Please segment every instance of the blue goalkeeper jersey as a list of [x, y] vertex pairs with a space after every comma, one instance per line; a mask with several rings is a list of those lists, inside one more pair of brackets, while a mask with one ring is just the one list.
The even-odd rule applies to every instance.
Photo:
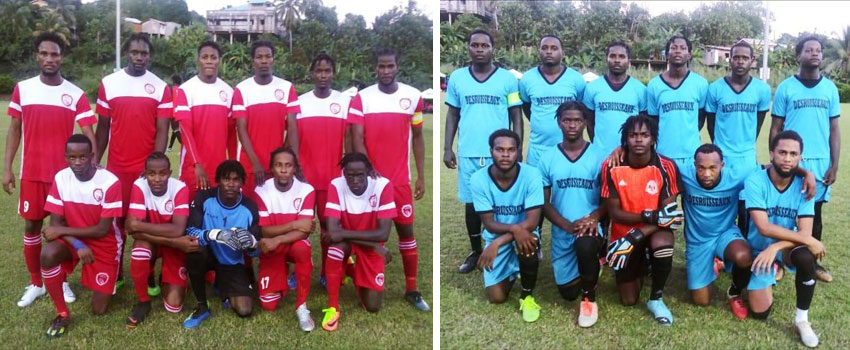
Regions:
[[508, 108], [522, 106], [518, 90], [518, 81], [515, 76], [506, 70], [498, 67], [486, 78], [482, 81], [477, 80], [472, 73], [472, 66], [459, 68], [450, 74], [447, 89], [445, 103], [460, 110], [460, 118], [458, 124], [458, 139], [457, 152], [459, 157], [490, 157], [488, 138], [496, 130], [510, 128]]
[[[602, 162], [606, 159], [605, 154], [601, 153], [598, 146], [588, 143], [582, 153], [575, 159], [569, 159], [560, 144], [549, 148], [541, 157], [538, 167], [542, 177], [543, 188], [550, 187], [550, 202], [562, 217], [572, 222], [582, 218], [599, 208], [600, 196], [600, 175]], [[574, 234], [567, 233], [556, 225], [552, 225], [553, 237], [562, 234]]]
[[[496, 222], [504, 224], [516, 224], [525, 220], [527, 211], [543, 206], [543, 188], [541, 176], [537, 169], [524, 163], [517, 163], [518, 173], [514, 182], [506, 189], [500, 189], [489, 173], [489, 168], [496, 165], [480, 169], [474, 173], [470, 179], [470, 186], [473, 198], [473, 203], [476, 213], [492, 212]], [[485, 228], [482, 233], [485, 240], [490, 241], [499, 236], [489, 232]]]
[[705, 188], [698, 182], [695, 164], [688, 163], [680, 169], [684, 189], [682, 198], [683, 208], [686, 220], [685, 231], [686, 243], [703, 243], [713, 239], [729, 229], [736, 226], [737, 206], [740, 193], [743, 189], [745, 177], [749, 174], [742, 172], [735, 172], [727, 166], [721, 172], [719, 182], [711, 188]]
[[555, 145], [562, 141], [562, 133], [555, 118], [555, 113], [560, 104], [566, 101], [581, 101], [586, 84], [581, 74], [572, 68], [565, 67], [560, 76], [550, 83], [544, 77], [539, 66], [525, 72], [519, 83], [520, 97], [523, 103], [529, 103], [531, 111], [530, 122], [530, 132], [529, 147], [543, 148]]
[[213, 229], [222, 229], [239, 228], [248, 230], [258, 239], [260, 238], [259, 219], [258, 209], [255, 203], [246, 197], [242, 196], [239, 202], [230, 208], [226, 206], [218, 199], [218, 187], [198, 192], [195, 199], [192, 203], [186, 231], [188, 235], [197, 236], [200, 246], [209, 246], [216, 258], [219, 264], [226, 265], [244, 264], [243, 252], [234, 250], [220, 243], [207, 241], [204, 237], [206, 232]]
[[595, 114], [593, 143], [597, 145], [602, 152], [609, 154], [617, 147], [621, 145], [621, 136], [620, 129], [627, 118], [646, 111], [646, 86], [636, 79], [629, 77], [619, 89], [615, 90], [611, 85], [606, 75], [589, 83], [585, 92], [583, 100], [584, 105]]
[[705, 107], [705, 112], [715, 114], [714, 143], [723, 150], [724, 155], [732, 157], [755, 156], [756, 132], [758, 124], [758, 113], [767, 112], [770, 106], [771, 94], [771, 88], [761, 80], [752, 77], [742, 91], [736, 93], [725, 77], [717, 80], [709, 86]]
[[657, 147], [658, 153], [669, 158], [692, 158], [695, 150], [700, 144], [699, 121], [699, 111], [704, 108], [708, 86], [706, 79], [690, 70], [684, 79], [678, 87], [674, 89], [659, 75], [653, 78], [647, 86], [647, 113], [651, 116], [657, 116], [659, 121], [659, 129]]
[[805, 86], [796, 75], [785, 79], [777, 88], [771, 112], [772, 116], [784, 119], [783, 129], [788, 130], [795, 130], [803, 140], [803, 158], [830, 158], [829, 136], [830, 132], [830, 119], [839, 117], [840, 110], [838, 90], [832, 81], [822, 76], [818, 82], [812, 87]]
[[[746, 180], [743, 194], [747, 210], [761, 210], [767, 212], [770, 223], [791, 230], [795, 230], [798, 217], [810, 217], [814, 215], [814, 200], [805, 200], [805, 194], [801, 193], [803, 178], [794, 175], [792, 182], [785, 189], [780, 191], [770, 180], [767, 169], [752, 172]], [[762, 251], [777, 240], [761, 235], [751, 219], [748, 236], [748, 241], [753, 250]]]

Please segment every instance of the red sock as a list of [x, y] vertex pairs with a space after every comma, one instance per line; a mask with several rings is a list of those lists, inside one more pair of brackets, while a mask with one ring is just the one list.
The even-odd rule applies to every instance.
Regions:
[[417, 276], [418, 252], [416, 242], [414, 238], [403, 238], [399, 237], [399, 250], [402, 260], [405, 278], [405, 286], [406, 292], [417, 290]]
[[326, 275], [328, 299], [328, 306], [336, 308], [339, 312], [339, 306], [338, 299], [343, 270], [342, 265], [345, 254], [342, 250], [336, 247], [330, 247], [328, 250], [328, 254], [326, 260]]
[[23, 251], [27, 268], [29, 272], [31, 280], [31, 284], [39, 287], [43, 286], [41, 274], [40, 256], [42, 243], [41, 242], [41, 235], [37, 234], [25, 233], [23, 240], [24, 242]]
[[264, 310], [271, 311], [275, 310], [282, 296], [280, 292], [275, 292], [273, 293], [265, 294], [259, 296], [260, 305]]
[[295, 305], [296, 308], [305, 303], [309, 293], [311, 275], [313, 267], [311, 256], [311, 251], [309, 243], [303, 243], [308, 241], [303, 240], [294, 243], [290, 249], [289, 254], [295, 265], [294, 271], [297, 283], [297, 297]]
[[148, 278], [151, 272], [151, 263], [152, 251], [143, 247], [133, 247], [131, 253], [131, 274], [136, 293], [139, 301], [144, 302], [151, 301], [147, 290]]
[[44, 280], [44, 284], [51, 298], [52, 299], [58, 315], [61, 315], [66, 317], [69, 315], [69, 311], [65, 302], [62, 285], [65, 278], [65, 273], [60, 264], [52, 268], [41, 268], [41, 275]]

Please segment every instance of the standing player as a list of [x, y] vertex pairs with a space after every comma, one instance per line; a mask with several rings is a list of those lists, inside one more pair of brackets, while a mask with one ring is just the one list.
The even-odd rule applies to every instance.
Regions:
[[378, 312], [382, 304], [383, 294], [386, 249], [384, 245], [389, 236], [391, 220], [398, 214], [393, 199], [393, 188], [388, 179], [378, 176], [365, 154], [355, 152], [345, 155], [340, 163], [343, 175], [332, 180], [329, 190], [326, 210], [328, 231], [322, 239], [328, 241], [329, 246], [326, 265], [328, 308], [322, 310], [324, 314], [322, 328], [328, 331], [334, 331], [339, 327], [340, 311], [338, 299], [343, 273], [343, 262], [350, 256], [356, 256], [354, 268], [354, 283], [362, 306], [369, 312]]
[[[23, 250], [27, 269], [30, 274], [30, 284], [17, 304], [20, 308], [27, 306], [46, 293], [40, 273], [41, 233], [43, 220], [48, 214], [44, 209], [47, 196], [57, 172], [67, 166], [62, 150], [68, 137], [73, 134], [75, 122], [92, 144], [96, 144], [92, 126], [96, 121], [84, 92], [61, 76], [60, 68], [65, 51], [62, 39], [50, 32], [38, 36], [35, 41], [36, 59], [41, 71], [40, 75], [17, 83], [13, 91], [7, 112], [11, 119], [6, 141], [3, 181], [4, 190], [11, 195], [15, 188], [15, 181], [11, 166], [23, 137], [23, 146], [20, 168], [20, 199], [18, 205], [18, 213], [25, 221]], [[72, 302], [76, 299], [66, 282], [63, 286], [67, 302]]]
[[121, 253], [122, 236], [115, 230], [115, 218], [120, 217], [122, 204], [120, 184], [118, 178], [106, 170], [96, 167], [93, 162], [94, 148], [89, 138], [80, 134], [74, 134], [66, 140], [65, 155], [68, 167], [56, 173], [44, 209], [51, 214], [50, 226], [44, 229], [43, 236], [48, 243], [41, 252], [41, 272], [47, 290], [58, 313], [47, 331], [47, 336], [52, 338], [64, 335], [71, 320], [70, 313], [65, 301], [62, 284], [68, 274], [72, 273], [77, 264], [82, 261], [81, 283], [93, 292], [91, 304], [93, 315], [104, 315], [111, 298], [116, 280]]
[[314, 323], [306, 304], [313, 265], [311, 257], [311, 248], [308, 236], [312, 230], [315, 196], [313, 187], [305, 182], [295, 152], [289, 149], [279, 148], [271, 152], [269, 166], [274, 176], [256, 188], [260, 230], [262, 235], [258, 245], [262, 252], [259, 259], [259, 298], [261, 307], [272, 312], [287, 291], [288, 262], [294, 263], [297, 282], [297, 299], [295, 303], [296, 314], [301, 330], [309, 332], [314, 329]]
[[184, 328], [192, 329], [197, 327], [211, 315], [207, 302], [205, 276], [206, 272], [214, 269], [216, 277], [215, 284], [220, 291], [223, 299], [228, 300], [235, 313], [241, 317], [248, 317], [252, 311], [252, 296], [256, 294], [253, 288], [253, 267], [245, 265], [243, 256], [246, 251], [256, 252], [256, 237], [260, 235], [258, 210], [255, 202], [241, 195], [241, 188], [245, 180], [245, 172], [240, 163], [234, 160], [226, 160], [216, 167], [215, 178], [218, 187], [199, 192], [191, 204], [187, 230], [187, 234], [198, 238], [201, 250], [186, 255], [186, 265], [192, 289], [198, 303], [194, 311], [183, 323]]
[[[367, 154], [377, 171], [391, 181], [398, 215], [394, 218], [396, 230], [399, 236], [399, 248], [405, 275], [405, 299], [419, 310], [430, 311], [430, 307], [422, 298], [417, 286], [418, 252], [413, 230], [414, 216], [413, 199], [420, 200], [424, 195], [424, 138], [422, 130], [423, 122], [422, 110], [423, 102], [420, 91], [408, 85], [397, 82], [395, 78], [398, 72], [398, 54], [391, 50], [384, 49], [377, 52], [377, 63], [376, 70], [378, 83], [362, 90], [353, 98], [349, 111], [349, 120], [352, 125], [352, 140], [354, 151]], [[412, 148], [417, 174], [414, 193], [411, 193], [411, 179], [408, 148]]]
[[589, 109], [589, 115], [587, 119], [587, 132], [591, 140], [603, 154], [608, 154], [620, 145], [621, 139], [620, 128], [628, 117], [646, 112], [646, 88], [639, 80], [631, 78], [627, 73], [630, 66], [630, 48], [623, 42], [611, 42], [606, 51], [608, 73], [604, 75], [602, 79], [596, 79], [588, 84], [584, 94], [583, 104]]
[[[98, 148], [98, 164], [110, 143], [106, 168], [118, 177], [121, 183], [123, 203], [122, 216], [126, 216], [129, 204], [130, 193], [136, 181], [145, 170], [145, 160], [153, 151], [165, 151], [169, 124], [172, 114], [172, 96], [168, 85], [158, 77], [146, 69], [151, 58], [152, 48], [147, 35], [135, 33], [124, 44], [123, 50], [127, 56], [128, 66], [103, 78], [99, 87], [96, 111], [99, 117], [96, 135]], [[123, 260], [119, 266], [118, 289], [123, 285]], [[119, 220], [119, 228], [125, 241], [124, 222]]]
[[[783, 81], [777, 88], [772, 110], [771, 140], [783, 130], [793, 130], [799, 133], [806, 145], [800, 166], [814, 173], [818, 181], [818, 193], [815, 199], [812, 236], [821, 241], [823, 231], [822, 214], [823, 205], [830, 200], [830, 186], [836, 181], [840, 155], [840, 134], [839, 121], [840, 111], [838, 90], [833, 82], [820, 74], [819, 67], [822, 60], [822, 43], [815, 37], [805, 37], [798, 42], [795, 48], [800, 67], [798, 74]], [[817, 268], [817, 278], [828, 283], [834, 278], [818, 263]]]
[[229, 136], [235, 131], [229, 128], [233, 90], [227, 83], [217, 77], [221, 50], [217, 43], [208, 41], [201, 44], [198, 49], [198, 74], [180, 86], [176, 92], [174, 118], [180, 124], [182, 149], [180, 157], [180, 180], [188, 185], [190, 197], [193, 201], [195, 193], [199, 190], [205, 190], [214, 185], [210, 183], [208, 174], [213, 174], [217, 166], [227, 158]]
[[676, 199], [680, 187], [677, 167], [673, 161], [655, 152], [655, 141], [658, 135], [658, 128], [654, 119], [643, 115], [629, 117], [621, 128], [621, 146], [625, 153], [625, 164], [611, 167], [607, 162], [603, 164], [602, 172], [601, 197], [604, 201], [612, 221], [610, 242], [606, 259], [614, 269], [617, 286], [622, 304], [628, 306], [636, 304], [639, 298], [645, 268], [648, 264], [652, 272], [651, 292], [647, 307], [659, 324], [672, 325], [674, 318], [662, 299], [662, 292], [672, 268], [674, 238], [672, 231], [681, 226], [683, 219], [682, 211], [677, 211]]
[[187, 283], [187, 272], [185, 266], [185, 253], [198, 251], [199, 247], [197, 237], [184, 235], [189, 213], [188, 189], [184, 183], [171, 177], [171, 163], [164, 153], [157, 151], [147, 157], [143, 177], [135, 180], [129, 199], [129, 207], [125, 228], [134, 239], [131, 255], [131, 273], [138, 300], [124, 324], [129, 328], [134, 328], [144, 320], [151, 309], [150, 298], [152, 294], [147, 284], [157, 257], [162, 257], [163, 305], [168, 312], [176, 313], [182, 310]]
[[299, 112], [298, 96], [292, 83], [273, 75], [275, 49], [272, 42], [264, 40], [252, 42], [251, 53], [253, 64], [254, 76], [243, 80], [234, 89], [232, 109], [239, 138], [239, 151], [237, 151], [237, 158], [246, 170], [247, 175], [243, 191], [248, 198], [257, 199], [253, 196], [255, 187], [261, 186], [270, 174], [266, 161], [273, 150], [284, 145], [284, 133], [286, 142], [297, 154], [299, 149], [295, 114]]
[[[492, 36], [484, 30], [474, 30], [467, 39], [468, 50], [472, 62], [470, 66], [455, 70], [450, 76], [446, 97], [447, 111], [443, 162], [450, 169], [458, 168], [458, 188], [459, 200], [465, 204], [465, 222], [472, 250], [458, 269], [460, 273], [468, 273], [474, 269], [482, 251], [481, 242], [481, 221], [473, 206], [473, 199], [469, 190], [469, 180], [474, 172], [492, 163], [489, 147], [485, 142], [490, 134], [496, 130], [510, 127], [518, 135], [523, 135], [521, 111], [521, 101], [516, 78], [505, 69], [496, 66], [493, 61], [494, 51], [494, 44]], [[452, 146], [456, 132], [458, 136], [458, 159], [452, 150]], [[517, 145], [520, 160], [522, 143], [520, 139]]]
[[[315, 188], [316, 212], [322, 235], [327, 231], [325, 212], [329, 185], [332, 180], [340, 175], [339, 162], [342, 159], [345, 139], [350, 98], [331, 88], [335, 72], [335, 63], [332, 57], [324, 53], [319, 53], [310, 64], [311, 76], [315, 86], [313, 90], [299, 96], [300, 112], [297, 116], [300, 158], [305, 179]], [[325, 285], [325, 260], [323, 257], [320, 281]], [[327, 256], [327, 244], [322, 240], [322, 257]]]
[[554, 114], [556, 109], [565, 101], [581, 101], [586, 85], [582, 76], [579, 72], [562, 64], [564, 55], [560, 39], [552, 35], [545, 35], [539, 40], [538, 53], [541, 61], [540, 65], [529, 70], [524, 73], [519, 83], [520, 97], [523, 103], [522, 108], [530, 122], [530, 138], [526, 161], [529, 165], [536, 166], [541, 154], [561, 141], [561, 132]]
[[666, 48], [667, 60], [669, 69], [649, 82], [646, 93], [647, 114], [658, 121], [657, 153], [672, 159], [680, 167], [693, 162], [693, 152], [701, 144], [699, 132], [704, 122], [704, 112], [705, 102], [708, 85], [706, 79], [689, 69], [688, 64], [691, 58], [692, 43], [686, 38], [681, 36], [674, 36], [667, 41]]
[[773, 264], [775, 259], [782, 260], [790, 267], [796, 268], [795, 288], [796, 292], [796, 312], [794, 327], [804, 345], [816, 348], [819, 338], [814, 332], [808, 319], [808, 311], [813, 298], [816, 281], [816, 259], [821, 259], [825, 253], [824, 245], [812, 236], [814, 201], [805, 199], [801, 191], [803, 187], [803, 179], [793, 173], [800, 163], [805, 141], [796, 132], [787, 130], [778, 134], [772, 139], [769, 147], [772, 167], [766, 170], [753, 172], [746, 180], [744, 196], [751, 220], [748, 240], [755, 258], [752, 267], [754, 273], [747, 288], [750, 306], [754, 318], [765, 319], [769, 316], [773, 303], [772, 287], [775, 283]]
[[557, 122], [562, 134], [563, 142], [547, 150], [541, 157], [538, 167], [542, 176], [544, 188], [544, 203], [543, 212], [552, 224], [551, 240], [552, 248], [552, 262], [556, 283], [562, 297], [571, 301], [581, 296], [578, 321], [579, 327], [591, 327], [598, 318], [598, 308], [596, 304], [596, 287], [600, 269], [598, 253], [603, 241], [599, 219], [605, 215], [604, 208], [599, 206], [600, 178], [600, 165], [607, 153], [602, 153], [598, 145], [593, 145], [582, 138], [588, 114], [579, 101], [567, 101], [560, 105], [555, 113]]
[[477, 266], [483, 269], [484, 286], [490, 303], [501, 303], [506, 302], [518, 272], [521, 280], [520, 310], [524, 321], [533, 322], [540, 317], [540, 308], [532, 295], [536, 282], [540, 258], [540, 251], [538, 226], [543, 204], [543, 182], [538, 170], [534, 167], [518, 162], [520, 140], [518, 134], [506, 129], [500, 129], [491, 134], [489, 141], [493, 163], [489, 166], [476, 171], [470, 179], [470, 187], [476, 212], [480, 214], [484, 227], [483, 235], [485, 243], [485, 248], [478, 261]]

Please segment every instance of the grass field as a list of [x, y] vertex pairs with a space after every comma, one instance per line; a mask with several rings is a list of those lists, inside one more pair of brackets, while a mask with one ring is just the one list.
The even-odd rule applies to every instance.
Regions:
[[[11, 196], [1, 193], [0, 201], [0, 226], [3, 230], [0, 240], [0, 257], [5, 263], [0, 268], [0, 349], [142, 349], [165, 348], [181, 349], [300, 348], [332, 349], [397, 348], [430, 349], [432, 344], [432, 314], [417, 311], [403, 299], [404, 277], [397, 245], [397, 235], [393, 232], [388, 243], [394, 259], [387, 267], [384, 309], [377, 314], [370, 314], [361, 308], [351, 285], [342, 287], [340, 298], [342, 318], [339, 330], [332, 334], [321, 329], [321, 310], [326, 305], [327, 295], [318, 281], [320, 258], [318, 235], [312, 234], [314, 270], [310, 297], [307, 302], [318, 328], [309, 335], [299, 330], [294, 313], [295, 290], [287, 294], [275, 312], [264, 312], [256, 303], [254, 313], [249, 319], [241, 319], [232, 312], [223, 310], [219, 299], [211, 296], [210, 301], [213, 317], [197, 330], [184, 330], [181, 325], [196, 303], [190, 292], [182, 312], [176, 315], [165, 312], [160, 298], [154, 298], [152, 312], [141, 326], [133, 330], [126, 329], [123, 323], [136, 299], [129, 273], [129, 256], [125, 253], [125, 277], [129, 282], [112, 300], [108, 313], [103, 316], [93, 316], [90, 311], [91, 292], [80, 285], [78, 270], [68, 278], [79, 299], [70, 306], [73, 322], [65, 337], [55, 340], [48, 340], [44, 334], [55, 313], [52, 303], [46, 296], [27, 308], [19, 308], [15, 305], [29, 279], [22, 253], [23, 220], [16, 215], [17, 193]], [[429, 115], [425, 117], [426, 153], [426, 196], [416, 203], [416, 234], [419, 250], [419, 287], [428, 303], [432, 305], [432, 255], [433, 240], [432, 219], [432, 152], [433, 118]], [[169, 153], [176, 176], [178, 147]], [[2, 121], [0, 128], [0, 139], [5, 140], [9, 121]], [[6, 112], [8, 101], [0, 101], [0, 111]], [[411, 170], [415, 168], [411, 156]]]
[[[457, 274], [457, 268], [469, 251], [462, 206], [457, 199], [457, 172], [444, 167], [438, 157], [441, 168], [440, 227], [441, 349], [509, 349], [513, 348], [622, 349], [791, 349], [804, 348], [792, 331], [795, 303], [793, 276], [784, 278], [775, 288], [773, 313], [766, 322], [749, 319], [740, 322], [731, 314], [725, 296], [731, 278], [725, 273], [717, 282], [711, 306], [699, 307], [691, 304], [686, 284], [683, 236], [677, 232], [674, 267], [665, 290], [664, 299], [675, 318], [674, 326], [667, 328], [655, 324], [645, 306], [648, 295], [648, 285], [641, 293], [641, 302], [634, 307], [624, 307], [619, 302], [611, 269], [605, 268], [598, 287], [599, 322], [590, 329], [580, 329], [576, 323], [578, 302], [567, 302], [560, 297], [555, 286], [549, 253], [550, 224], [546, 222], [543, 229], [544, 257], [540, 267], [535, 297], [542, 308], [541, 319], [533, 324], [524, 324], [518, 311], [519, 283], [515, 285], [510, 302], [500, 305], [489, 305], [484, 294], [481, 273], [476, 271], [466, 275]], [[850, 174], [846, 168], [849, 160], [850, 141], [845, 135], [839, 178], [832, 192], [832, 200], [824, 209], [824, 239], [827, 252], [825, 263], [836, 279], [831, 283], [818, 283], [809, 316], [820, 339], [820, 349], [846, 349], [850, 347], [850, 334], [846, 331], [850, 322], [850, 268], [842, 262], [850, 258], [850, 238], [847, 234], [850, 223], [847, 211], [850, 188]], [[769, 122], [763, 127], [758, 145], [759, 161], [768, 161], [766, 136], [769, 130]], [[850, 129], [850, 105], [842, 104], [842, 130]], [[446, 115], [443, 103], [441, 115]], [[526, 141], [529, 126], [526, 122]]]

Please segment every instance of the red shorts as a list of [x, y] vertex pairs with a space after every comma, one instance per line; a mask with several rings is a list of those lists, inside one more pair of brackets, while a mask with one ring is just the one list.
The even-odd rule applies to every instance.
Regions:
[[407, 184], [393, 187], [394, 193], [394, 200], [397, 210], [397, 215], [393, 220], [395, 223], [405, 225], [410, 225], [414, 223], [414, 214], [412, 190], [410, 184]]
[[382, 255], [376, 252], [370, 247], [361, 246], [357, 244], [351, 244], [351, 250], [350, 255], [355, 256], [354, 279], [354, 284], [359, 287], [377, 291], [383, 291], [384, 287], [385, 269], [385, 261]]
[[46, 199], [53, 183], [26, 180], [20, 179], [20, 196], [18, 206], [18, 213], [23, 219], [36, 221], [41, 220], [48, 216], [48, 212], [44, 210]]
[[[81, 281], [82, 285], [95, 292], [112, 295], [119, 268], [118, 257], [115, 251], [108, 252], [88, 244], [95, 257], [94, 262], [82, 265]], [[64, 245], [71, 252], [72, 260], [63, 262], [62, 267], [66, 274], [71, 274], [80, 261], [75, 249], [65, 241], [61, 239], [57, 241]]]
[[325, 209], [327, 201], [328, 191], [326, 190], [315, 190], [316, 214], [320, 224], [324, 225], [326, 219], [325, 214]]
[[166, 284], [184, 287], [187, 287], [187, 270], [185, 266], [186, 254], [180, 250], [169, 246], [159, 245], [157, 248], [157, 255], [162, 258], [161, 268], [162, 272], [162, 282]]
[[[125, 171], [120, 171], [106, 168], [111, 172], [119, 179], [121, 185], [122, 201], [122, 217], [126, 215], [128, 210], [129, 204], [130, 194], [133, 187], [135, 181], [141, 177], [143, 171], [133, 171], [129, 172]], [[123, 222], [123, 220], [119, 220], [119, 222]], [[122, 227], [124, 225], [119, 225]]]
[[290, 249], [296, 245], [305, 245], [309, 250], [310, 242], [307, 238], [290, 244], [284, 244], [280, 245], [272, 252], [260, 254], [258, 268], [258, 281], [259, 289], [258, 294], [261, 296], [273, 293], [280, 292], [282, 296], [286, 296], [288, 289], [288, 278], [289, 276], [288, 263], [295, 263], [289, 255]]

